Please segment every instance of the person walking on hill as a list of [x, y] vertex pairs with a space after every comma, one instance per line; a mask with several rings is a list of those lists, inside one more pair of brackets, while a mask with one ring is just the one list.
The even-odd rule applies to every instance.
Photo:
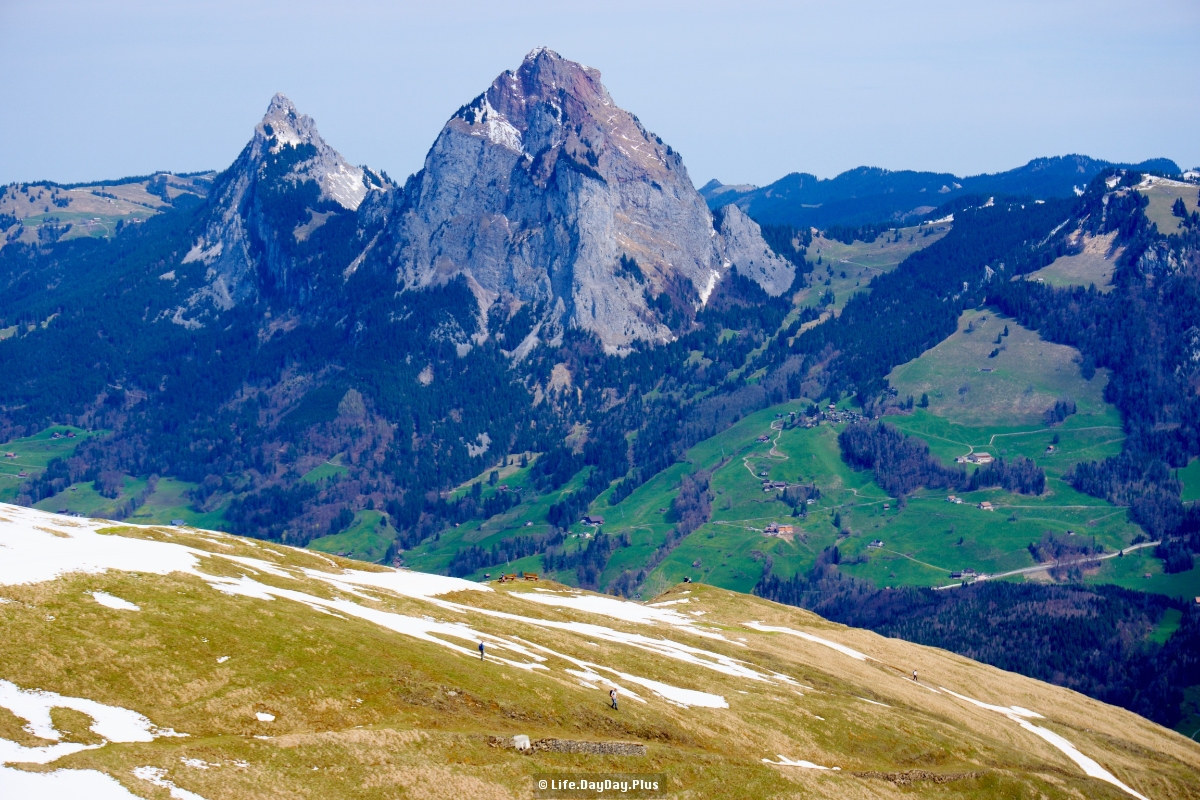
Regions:
[[614, 710], [618, 710], [617, 690], [616, 688], [612, 688], [609, 693], [611, 701], [611, 706]]
[[918, 675], [917, 670], [914, 670], [913, 673], [912, 678], [914, 682], [918, 682]]
[[481, 641], [478, 646], [479, 654], [480, 652], [481, 661], [483, 661], [485, 657], [485, 644]]

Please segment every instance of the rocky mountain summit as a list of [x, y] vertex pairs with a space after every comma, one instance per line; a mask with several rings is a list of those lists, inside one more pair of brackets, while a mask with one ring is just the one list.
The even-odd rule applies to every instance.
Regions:
[[[252, 137], [233, 165], [219, 176], [210, 195], [210, 214], [205, 228], [181, 262], [186, 265], [197, 261], [207, 267], [204, 288], [192, 294], [174, 317], [179, 323], [195, 324], [210, 311], [221, 311], [258, 298], [264, 288], [282, 289], [302, 301], [323, 278], [305, 266], [321, 259], [322, 249], [311, 246], [320, 231], [325, 239], [359, 238], [355, 213], [371, 189], [385, 189], [386, 181], [370, 171], [350, 164], [322, 139], [312, 118], [299, 113], [285, 95], [275, 94]], [[329, 225], [339, 218], [350, 224]]]
[[738, 209], [727, 215], [719, 231], [713, 228], [713, 216], [693, 186], [679, 154], [613, 101], [596, 71], [541, 47], [530, 53], [516, 71], [505, 72], [482, 94], [453, 114], [430, 150], [423, 170], [409, 180], [393, 220], [385, 257], [404, 289], [419, 289], [463, 274], [484, 311], [499, 302], [511, 312], [532, 303], [539, 321], [522, 346], [529, 348], [536, 340], [555, 341], [567, 325], [594, 332], [609, 352], [619, 352], [636, 340], [667, 341], [672, 335], [661, 310], [666, 307], [699, 308], [729, 269], [739, 269], [776, 297], [794, 281], [794, 266], [771, 253], [755, 224]]
[[273, 307], [304, 308], [335, 291], [366, 262], [375, 274], [393, 274], [402, 291], [419, 291], [462, 276], [480, 306], [475, 340], [489, 337], [489, 320], [509, 318], [525, 306], [536, 322], [521, 340], [501, 344], [519, 357], [541, 342], [557, 343], [568, 326], [594, 332], [608, 353], [626, 352], [634, 341], [671, 341], [680, 320], [695, 315], [731, 268], [758, 283], [770, 295], [779, 296], [794, 283], [795, 266], [771, 252], [755, 223], [734, 205], [713, 213], [693, 186], [679, 154], [612, 101], [597, 72], [540, 47], [452, 116], [429, 151], [424, 168], [399, 189], [368, 169], [352, 166], [321, 138], [311, 117], [300, 114], [284, 95], [275, 95], [246, 148], [213, 185], [207, 223], [181, 262], [206, 267], [201, 288], [191, 292], [171, 318], [186, 326], [202, 325], [207, 316], [264, 299]]

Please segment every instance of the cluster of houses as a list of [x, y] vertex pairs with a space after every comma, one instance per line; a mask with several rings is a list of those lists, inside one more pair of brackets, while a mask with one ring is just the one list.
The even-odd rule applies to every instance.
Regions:
[[75, 438], [76, 434], [73, 432], [62, 433], [54, 432], [50, 438], [54, 440], [65, 438]]
[[986, 452], [974, 452], [967, 455], [956, 457], [956, 463], [963, 463], [979, 465], [984, 465], [992, 463], [995, 460], [993, 456]]
[[[813, 428], [824, 422], [832, 424], [841, 422], [854, 423], [867, 419], [863, 415], [851, 410], [839, 410], [836, 405], [831, 403], [827, 408], [815, 416], [800, 415], [798, 424], [804, 428]], [[789, 416], [793, 418], [797, 415], [793, 411]]]
[[779, 489], [786, 489], [789, 484], [784, 481], [778, 481], [764, 480], [762, 483], [763, 492], [768, 492]]
[[951, 572], [949, 576], [953, 579], [961, 579], [978, 577], [977, 571], [971, 568], [968, 568], [963, 570]]
[[871, 541], [868, 545], [869, 548], [883, 548], [885, 543], [881, 540], [876, 539], [876, 540]]
[[764, 535], [771, 536], [790, 537], [795, 534], [795, 529], [793, 525], [789, 524], [768, 523], [763, 531]]

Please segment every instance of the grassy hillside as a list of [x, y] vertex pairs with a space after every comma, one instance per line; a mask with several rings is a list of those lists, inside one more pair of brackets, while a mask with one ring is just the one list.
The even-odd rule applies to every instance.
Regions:
[[86, 237], [95, 238], [112, 238], [120, 225], [139, 223], [170, 208], [172, 202], [180, 196], [203, 197], [206, 193], [213, 174], [186, 177], [164, 173], [151, 177], [131, 178], [92, 185], [61, 186], [54, 184], [12, 184], [0, 188], [0, 217], [17, 221], [10, 225], [0, 220], [0, 249], [12, 240], [29, 243]]
[[[608, 586], [624, 572], [642, 569], [666, 541], [677, 522], [671, 510], [683, 476], [703, 470], [711, 473], [712, 518], [668, 551], [639, 590], [646, 597], [687, 577], [738, 591], [749, 591], [769, 567], [779, 576], [810, 568], [823, 549], [836, 544], [843, 555], [843, 571], [881, 586], [949, 584], [951, 572], [970, 568], [993, 575], [1037, 566], [1027, 547], [1047, 533], [1080, 536], [1114, 554], [1142, 535], [1121, 508], [1074, 490], [1062, 477], [1077, 461], [1102, 459], [1120, 452], [1124, 434], [1118, 414], [1103, 401], [1104, 371], [1087, 381], [1080, 377], [1077, 351], [1041, 341], [1035, 334], [986, 310], [965, 313], [956, 334], [892, 374], [901, 394], [928, 391], [931, 407], [888, 418], [889, 423], [927, 442], [935, 456], [946, 463], [973, 451], [1033, 459], [1047, 474], [1047, 492], [1035, 498], [990, 488], [961, 494], [962, 504], [947, 503], [947, 491], [918, 491], [903, 506], [879, 488], [870, 472], [855, 472], [843, 462], [836, 438], [845, 422], [826, 422], [809, 429], [793, 424], [812, 402], [788, 402], [749, 415], [723, 432], [689, 449], [681, 460], [650, 479], [618, 504], [609, 505], [610, 490], [601, 494], [586, 513], [604, 518], [603, 533], [628, 537], [630, 546], [616, 549], [604, 565], [596, 585]], [[478, 484], [485, 499], [504, 491], [519, 492], [524, 502], [490, 519], [465, 521], [401, 555], [412, 568], [444, 572], [459, 549], [476, 546], [487, 549], [518, 536], [543, 536], [553, 532], [546, 516], [552, 504], [582, 487], [591, 468], [586, 468], [558, 491], [536, 492], [530, 477], [533, 462], [521, 469], [511, 457], [492, 486], [488, 469], [450, 495], [459, 496]], [[1200, 593], [1198, 574], [1163, 576], [1159, 562], [1143, 551], [1092, 566], [1085, 578], [1176, 596]], [[763, 492], [762, 480], [815, 486], [821, 495], [796, 518], [777, 490]], [[479, 568], [470, 577], [522, 570], [545, 572], [542, 556], [533, 555]], [[1061, 397], [1074, 398], [1078, 412], [1050, 428], [1041, 415]], [[594, 529], [576, 522], [567, 532], [567, 553], [588, 547]], [[790, 538], [765, 535], [770, 523], [794, 525]], [[1005, 349], [995, 358], [987, 358], [1006, 324]], [[335, 539], [328, 552], [362, 553]], [[1013, 575], [1013, 580], [1046, 580], [1045, 572]], [[567, 583], [579, 582], [572, 569], [553, 576]], [[984, 512], [976, 506], [986, 499], [997, 510]], [[375, 539], [374, 548], [382, 552], [387, 540]], [[961, 395], [955, 387], [973, 386]]]
[[816, 234], [807, 249], [807, 260], [814, 266], [810, 278], [813, 285], [797, 294], [798, 305], [816, 305], [825, 291], [833, 291], [835, 298], [834, 309], [840, 311], [853, 294], [864, 291], [874, 277], [891, 271], [911, 254], [932, 244], [944, 237], [951, 227], [948, 222], [932, 226], [912, 226], [900, 229], [898, 233], [881, 235], [874, 242], [854, 241], [848, 244]]
[[0, 459], [0, 502], [12, 502], [17, 496], [21, 485], [31, 478], [35, 478], [43, 472], [50, 461], [56, 458], [69, 458], [74, 452], [78, 445], [88, 438], [103, 435], [104, 431], [91, 432], [70, 426], [59, 425], [46, 428], [33, 436], [15, 439], [0, 445], [0, 451], [3, 455]]
[[[1103, 370], [1089, 382], [1080, 377], [1077, 351], [1041, 341], [1035, 334], [986, 310], [965, 313], [956, 334], [892, 374], [902, 395], [928, 393], [931, 407], [888, 418], [888, 422], [928, 443], [933, 454], [945, 463], [977, 450], [1005, 457], [1028, 456], [1047, 472], [1048, 490], [1035, 498], [992, 488], [961, 494], [962, 504], [947, 503], [947, 491], [918, 491], [903, 509], [874, 482], [871, 472], [855, 472], [842, 461], [836, 437], [845, 422], [826, 422], [814, 428], [795, 427], [793, 421], [811, 405], [810, 400], [786, 403], [749, 415], [725, 431], [691, 448], [680, 462], [659, 473], [618, 504], [609, 505], [609, 491], [600, 496], [587, 513], [605, 518], [604, 533], [629, 536], [631, 546], [614, 551], [598, 583], [605, 587], [626, 570], [638, 570], [665, 541], [676, 522], [669, 510], [685, 473], [711, 471], [712, 519], [675, 546], [652, 572], [642, 592], [645, 597], [686, 577], [747, 592], [770, 566], [781, 576], [811, 567], [821, 550], [836, 543], [844, 556], [843, 571], [879, 585], [942, 585], [953, 571], [969, 568], [993, 574], [1036, 566], [1026, 546], [1048, 533], [1086, 537], [1114, 552], [1130, 545], [1142, 531], [1127, 521], [1124, 509], [1078, 492], [1061, 479], [1080, 460], [1098, 460], [1119, 453], [1124, 436], [1118, 414], [1103, 401]], [[487, 547], [516, 535], [549, 532], [545, 514], [558, 493], [526, 502], [486, 523], [469, 522], [405, 554], [406, 563], [422, 569], [444, 569], [456, 549], [472, 543]], [[762, 480], [817, 486], [821, 496], [796, 519], [777, 491], [763, 492]], [[1041, 414], [1062, 397], [1074, 398], [1079, 412], [1050, 429]], [[792, 524], [796, 533], [787, 539], [763, 534], [769, 523]], [[588, 528], [576, 523], [566, 548], [586, 547]], [[534, 555], [504, 568], [542, 571], [541, 559]], [[1114, 563], [1104, 562], [1095, 572], [1123, 583]], [[987, 356], [1006, 324], [1005, 350], [994, 359]], [[1170, 594], [1191, 590], [1187, 579], [1171, 578]], [[583, 472], [561, 491], [575, 491], [586, 477]], [[1144, 589], [1158, 591], [1169, 587], [1145, 578]], [[528, 489], [518, 469], [507, 482]], [[989, 512], [976, 507], [985, 499], [997, 508]], [[556, 577], [575, 583], [569, 571]]]
[[1149, 176], [1137, 189], [1150, 201], [1144, 212], [1148, 220], [1157, 225], [1159, 232], [1166, 234], [1179, 233], [1181, 219], [1172, 214], [1172, 206], [1178, 198], [1183, 200], [1189, 214], [1197, 208], [1198, 195], [1200, 188], [1192, 184]]
[[345, 530], [335, 534], [315, 539], [306, 546], [310, 549], [370, 562], [377, 562], [383, 559], [394, 538], [394, 530], [385, 521], [385, 515], [381, 512], [373, 510], [364, 510], [355, 515], [353, 523]]
[[[214, 533], [90, 523], [8, 506], [1, 508], [0, 616], [6, 635], [1, 654], [0, 741], [8, 766], [0, 767], [0, 785], [44, 795], [51, 781], [77, 780], [79, 796], [95, 796], [101, 783], [121, 797], [249, 798], [271, 793], [291, 797], [533, 797], [538, 773], [654, 773], [662, 776], [666, 797], [896, 797], [1200, 797], [1200, 746], [1131, 714], [1068, 691], [931, 649], [832, 624], [810, 613], [704, 585], [674, 586], [648, 606], [575, 592], [547, 582], [484, 586], [409, 572], [347, 570], [352, 562]], [[507, 746], [518, 733], [538, 743], [531, 755]], [[611, 742], [643, 746], [615, 756]], [[619, 689], [619, 711], [607, 704], [611, 687]], [[487, 643], [487, 661], [477, 658], [478, 641]]]
[[1047, 266], [1026, 275], [1025, 279], [1044, 283], [1057, 288], [1075, 286], [1087, 287], [1094, 285], [1100, 293], [1112, 291], [1111, 283], [1122, 248], [1114, 246], [1116, 233], [1095, 236], [1085, 235], [1080, 231], [1075, 234], [1079, 253], [1061, 256]]
[[[1020, 426], [1038, 422], [1044, 412], [1062, 398], [1070, 398], [1098, 424], [1121, 425], [1103, 401], [1104, 372], [1100, 372], [1089, 382], [1080, 375], [1079, 353], [1072, 348], [1047, 342], [1035, 333], [990, 310], [970, 310], [961, 315], [956, 332], [918, 358], [894, 369], [887, 380], [902, 396], [928, 394], [930, 412], [962, 425]], [[1007, 326], [1009, 336], [1001, 335]]]

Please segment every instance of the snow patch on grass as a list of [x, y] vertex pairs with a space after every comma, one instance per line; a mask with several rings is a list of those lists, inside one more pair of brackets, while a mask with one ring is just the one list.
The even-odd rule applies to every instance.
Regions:
[[135, 768], [133, 774], [139, 779], [168, 790], [171, 798], [175, 800], [206, 800], [201, 795], [182, 789], [166, 778], [167, 773], [165, 769], [149, 766]]
[[95, 591], [90, 594], [95, 600], [99, 604], [112, 609], [122, 610], [137, 611], [141, 610], [139, 606], [135, 604], [109, 594], [103, 592]]
[[[83, 698], [64, 696], [53, 692], [37, 690], [25, 690], [6, 680], [0, 679], [0, 705], [27, 722], [24, 728], [30, 735], [57, 743], [38, 747], [26, 747], [9, 740], [0, 738], [0, 763], [27, 763], [46, 764], [68, 755], [85, 750], [97, 749], [107, 742], [149, 742], [160, 736], [187, 736], [170, 729], [158, 728], [145, 717], [128, 709], [107, 705]], [[89, 730], [105, 739], [104, 743], [95, 745], [61, 742], [61, 733], [54, 727], [50, 713], [53, 708], [68, 708], [85, 714], [94, 719]]]
[[772, 761], [766, 758], [762, 759], [763, 763], [779, 766], [786, 766], [803, 768], [808, 769], [825, 770], [840, 771], [840, 767], [830, 767], [818, 765], [812, 762], [805, 760], [794, 761], [781, 754], [778, 754], [779, 761]]
[[857, 660], [876, 660], [847, 646], [807, 633], [784, 627], [770, 626], [755, 622], [743, 623], [748, 627], [763, 632], [775, 632], [789, 634], [833, 649]]
[[1028, 731], [1041, 738], [1062, 752], [1082, 769], [1089, 776], [1109, 783], [1140, 800], [1149, 800], [1145, 796], [1127, 786], [1093, 759], [1079, 751], [1075, 745], [1064, 737], [1048, 729], [1028, 722], [1027, 718], [1045, 718], [1041, 714], [1016, 706], [999, 706], [988, 704], [940, 687], [943, 692], [982, 708], [1002, 714]]
[[61, 769], [50, 772], [29, 772], [0, 766], [0, 796], [7, 798], [36, 798], [43, 800], [140, 800], [112, 777], [96, 770], [77, 770]]

